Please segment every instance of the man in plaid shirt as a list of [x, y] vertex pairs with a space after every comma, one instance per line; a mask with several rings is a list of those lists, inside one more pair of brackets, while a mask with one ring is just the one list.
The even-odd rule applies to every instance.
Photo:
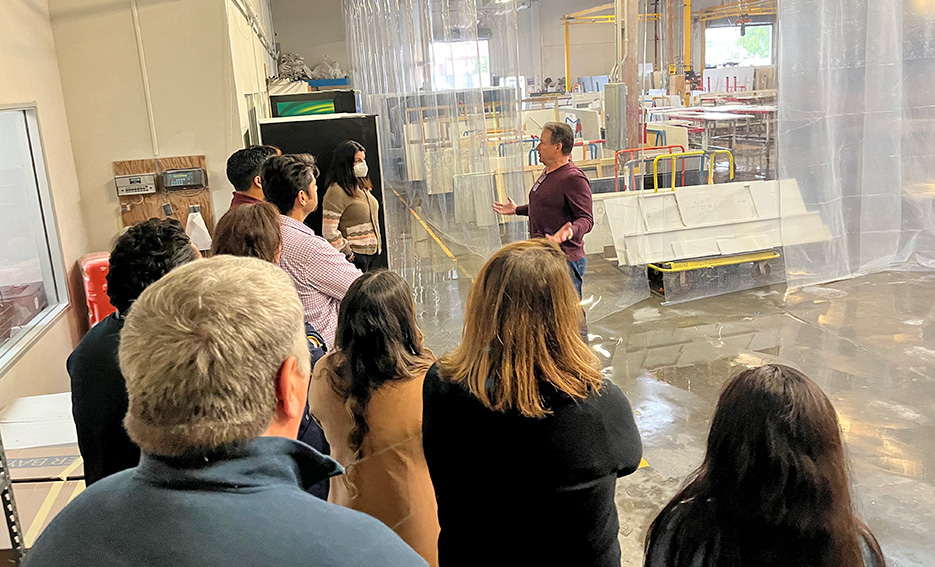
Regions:
[[261, 172], [262, 185], [266, 200], [279, 208], [282, 234], [282, 251], [279, 265], [291, 276], [304, 308], [306, 322], [311, 324], [322, 336], [329, 347], [333, 346], [339, 305], [349, 287], [362, 273], [323, 238], [318, 236], [303, 221], [318, 205], [316, 178], [318, 171], [312, 156], [304, 153], [269, 157], [264, 163]]

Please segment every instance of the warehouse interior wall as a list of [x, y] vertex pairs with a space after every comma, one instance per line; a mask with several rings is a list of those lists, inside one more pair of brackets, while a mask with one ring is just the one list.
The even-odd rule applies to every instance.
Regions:
[[[108, 250], [121, 225], [120, 204], [113, 185], [112, 161], [154, 158], [130, 2], [115, 3], [105, 0], [89, 0], [79, 5], [70, 0], [50, 0], [51, 18], [73, 146], [89, 245], [94, 250]], [[235, 145], [242, 143], [237, 115], [225, 3], [210, 0], [164, 1], [142, 0], [138, 2], [140, 27], [152, 97], [152, 106], [159, 156], [205, 155], [215, 213], [226, 210], [231, 189], [225, 175], [226, 158]]]
[[44, 334], [0, 377], [0, 407], [19, 397], [68, 391], [69, 382], [64, 363], [82, 333], [86, 318], [77, 259], [89, 249], [84, 222], [79, 205], [81, 198], [66, 115], [66, 110], [50, 20], [48, 3], [44, 0], [27, 2], [2, 0], [0, 4], [0, 26], [5, 30], [0, 36], [0, 105], [36, 104], [42, 140], [61, 242], [52, 244], [61, 247], [66, 268], [71, 304], [62, 316], [51, 323]]
[[[607, 23], [595, 24], [571, 25], [569, 30], [571, 79], [572, 85], [578, 76], [608, 75], [614, 64], [614, 25]], [[597, 0], [544, 0], [539, 3], [538, 26], [541, 39], [542, 78], [551, 77], [554, 81], [565, 75], [565, 49], [564, 26], [560, 18], [564, 15], [595, 7], [607, 2]], [[613, 10], [601, 13], [613, 14]]]
[[[112, 161], [154, 158], [130, 2], [41, 0], [30, 2], [1, 0], [0, 19], [7, 31], [0, 38], [0, 105], [36, 103], [69, 286], [70, 305], [65, 314], [50, 325], [38, 340], [30, 345], [0, 379], [0, 407], [19, 397], [69, 391], [65, 360], [88, 327], [78, 258], [88, 251], [108, 250], [122, 225], [120, 206], [113, 183]], [[235, 3], [206, 0], [169, 1], [139, 0], [139, 19], [151, 91], [159, 156], [206, 155], [215, 217], [227, 211], [232, 189], [225, 175], [226, 157], [242, 146], [247, 125], [246, 93], [266, 94], [266, 72], [274, 63]], [[250, 3], [268, 37], [272, 37], [270, 9], [267, 0], [239, 0]]]
[[303, 57], [309, 67], [313, 68], [326, 56], [338, 62], [341, 68], [349, 72], [349, 60], [343, 14], [343, 0], [318, 0], [314, 3], [303, 0], [271, 0], [273, 18], [272, 22], [276, 33], [276, 41], [280, 43], [283, 53], [294, 53]]

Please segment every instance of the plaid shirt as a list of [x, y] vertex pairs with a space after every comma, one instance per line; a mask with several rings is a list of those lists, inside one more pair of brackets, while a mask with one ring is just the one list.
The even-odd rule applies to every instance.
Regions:
[[321, 334], [329, 348], [333, 346], [336, 329], [338, 310], [340, 303], [352, 282], [362, 273], [346, 260], [345, 256], [303, 223], [284, 215], [279, 215], [282, 233], [282, 252], [279, 264], [291, 277], [300, 297], [305, 313], [305, 321], [310, 324]]

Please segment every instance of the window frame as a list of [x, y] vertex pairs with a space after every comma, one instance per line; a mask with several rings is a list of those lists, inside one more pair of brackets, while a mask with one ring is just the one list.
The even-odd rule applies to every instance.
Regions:
[[68, 285], [66, 267], [52, 191], [37, 103], [0, 104], [0, 112], [13, 111], [22, 112], [25, 118], [27, 135], [39, 203], [39, 209], [50, 263], [51, 277], [51, 289], [46, 291], [49, 305], [33, 318], [25, 332], [0, 345], [0, 380], [4, 377], [8, 372], [55, 323], [62, 318], [71, 304]]

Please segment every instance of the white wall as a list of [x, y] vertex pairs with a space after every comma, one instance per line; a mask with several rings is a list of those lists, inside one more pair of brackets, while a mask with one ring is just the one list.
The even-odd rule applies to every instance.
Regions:
[[88, 249], [83, 219], [79, 207], [80, 195], [66, 117], [66, 111], [46, 0], [0, 0], [0, 60], [0, 104], [37, 103], [42, 138], [61, 241], [61, 246], [67, 270], [72, 306], [0, 379], [0, 407], [18, 397], [68, 391], [69, 383], [65, 367], [65, 359], [75, 345], [84, 324], [83, 291], [75, 260]]
[[[145, 103], [130, 3], [107, 0], [49, 0], [53, 28], [80, 187], [80, 204], [87, 228], [89, 245], [95, 250], [108, 249], [121, 224], [119, 204], [113, 185], [112, 161], [154, 158]], [[242, 97], [234, 71], [232, 50], [238, 54], [238, 75], [243, 89], [256, 89], [265, 77], [256, 77], [256, 69], [244, 69], [244, 54], [254, 50], [239, 43], [232, 49], [232, 40], [239, 37], [244, 44], [255, 40], [245, 25], [232, 32], [228, 24], [228, 2], [216, 0], [138, 0], [139, 19], [151, 91], [159, 156], [206, 155], [215, 217], [227, 211], [232, 189], [225, 176], [226, 158], [243, 144], [244, 116]], [[232, 25], [244, 19], [235, 8], [229, 10]]]
[[347, 52], [342, 0], [318, 0], [311, 2], [304, 0], [270, 0], [274, 28], [283, 53], [295, 53], [305, 58], [306, 64], [313, 69], [326, 55], [339, 63], [342, 69], [349, 72], [350, 63]]
[[[550, 77], [555, 81], [565, 75], [565, 51], [564, 28], [560, 18], [564, 15], [595, 7], [608, 2], [600, 0], [542, 0], [536, 4], [539, 6], [539, 33], [541, 40], [541, 70], [542, 78]], [[614, 25], [609, 23], [570, 26], [569, 35], [570, 43], [571, 75], [570, 79], [572, 83], [580, 76], [605, 75], [609, 74], [614, 64]]]

